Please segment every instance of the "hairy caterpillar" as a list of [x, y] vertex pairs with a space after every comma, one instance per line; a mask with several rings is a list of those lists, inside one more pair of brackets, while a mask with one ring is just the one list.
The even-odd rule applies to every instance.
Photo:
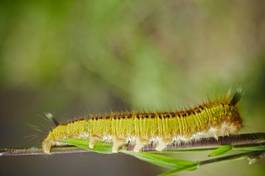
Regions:
[[71, 138], [79, 138], [89, 140], [89, 148], [93, 148], [94, 144], [98, 141], [112, 142], [112, 153], [118, 152], [121, 147], [129, 143], [134, 145], [134, 151], [137, 152], [141, 150], [144, 146], [151, 143], [156, 145], [156, 150], [161, 151], [169, 144], [174, 143], [187, 142], [191, 140], [196, 140], [207, 137], [214, 137], [228, 135], [238, 132], [242, 126], [242, 122], [237, 105], [240, 99], [240, 93], [236, 92], [233, 96], [227, 96], [221, 99], [207, 102], [187, 110], [172, 112], [127, 112], [93, 115], [92, 118], [76, 120], [68, 123], [59, 125], [49, 132], [48, 136], [42, 141], [42, 148], [45, 153], [50, 153], [51, 147], [55, 146], [64, 145], [63, 140]]

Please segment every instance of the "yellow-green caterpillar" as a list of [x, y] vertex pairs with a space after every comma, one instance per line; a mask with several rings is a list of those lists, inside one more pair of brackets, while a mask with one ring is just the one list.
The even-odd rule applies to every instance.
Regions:
[[98, 141], [112, 142], [112, 153], [118, 152], [121, 147], [129, 143], [134, 145], [134, 151], [137, 152], [141, 150], [144, 146], [151, 143], [156, 146], [156, 150], [161, 151], [168, 145], [173, 143], [188, 142], [191, 140], [196, 140], [207, 137], [216, 137], [237, 133], [242, 126], [242, 122], [237, 105], [240, 99], [240, 93], [236, 92], [233, 96], [227, 96], [224, 98], [214, 101], [209, 101], [190, 109], [173, 112], [127, 112], [115, 113], [96, 115], [92, 115], [92, 118], [76, 120], [68, 123], [59, 125], [49, 132], [48, 136], [43, 140], [42, 145], [43, 151], [49, 154], [52, 146], [66, 145], [62, 141], [72, 138], [86, 139], [89, 140], [89, 148], [93, 148], [94, 144]]

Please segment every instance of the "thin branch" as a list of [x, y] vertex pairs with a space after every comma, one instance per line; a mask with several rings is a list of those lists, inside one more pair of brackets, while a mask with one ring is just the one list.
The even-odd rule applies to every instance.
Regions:
[[[170, 151], [168, 152], [177, 151], [191, 151], [210, 150], [214, 149], [221, 145], [228, 144], [233, 146], [233, 148], [241, 148], [255, 146], [265, 146], [265, 133], [250, 133], [246, 134], [242, 134], [226, 136], [219, 136], [217, 141], [215, 138], [204, 138], [199, 140], [195, 140], [188, 142], [184, 142], [176, 144], [172, 144], [168, 145], [164, 151]], [[0, 156], [22, 156], [43, 155], [48, 155], [44, 153], [43, 153], [42, 149], [38, 148], [29, 148], [25, 149], [0, 149]], [[88, 150], [84, 150], [76, 147], [70, 146], [66, 146], [64, 147], [54, 147], [51, 152], [51, 154], [63, 154], [82, 153], [91, 152]], [[142, 151], [148, 152], [151, 151], [155, 151], [155, 146], [151, 144], [145, 146]], [[125, 150], [129, 150], [130, 151], [132, 150], [134, 146], [133, 145], [129, 145]]]
[[[186, 151], [184, 150], [192, 151], [193, 149], [197, 151], [201, 149], [202, 150], [208, 150], [213, 149], [221, 145], [231, 145], [235, 148], [240, 147], [247, 147], [260, 145], [264, 145], [265, 143], [265, 133], [248, 133], [244, 134], [239, 134], [227, 136], [219, 136], [217, 141], [216, 138], [203, 138], [199, 140], [193, 140], [189, 142], [184, 142], [168, 145], [165, 151]], [[155, 146], [150, 145], [146, 145], [143, 150], [146, 151], [153, 151], [155, 150]], [[129, 150], [131, 149], [129, 145]]]
[[[42, 152], [44, 151], [40, 148], [35, 148], [31, 147], [33, 148], [21, 149], [0, 149], [0, 156], [25, 156], [42, 155], [49, 155], [47, 154]], [[85, 153], [90, 152], [90, 151], [77, 148], [78, 147], [67, 146], [65, 147], [54, 147], [51, 152], [51, 154], [68, 154], [81, 153]]]
[[241, 158], [245, 159], [243, 158], [259, 158], [264, 157], [265, 152], [263, 151], [250, 151], [252, 152], [247, 152], [236, 154], [226, 156], [215, 158], [210, 159], [201, 161], [199, 163], [200, 166], [209, 164], [223, 161], [232, 160]]

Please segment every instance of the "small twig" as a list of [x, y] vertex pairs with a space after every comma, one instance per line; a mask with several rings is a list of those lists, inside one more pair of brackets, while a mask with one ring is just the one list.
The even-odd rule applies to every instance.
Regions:
[[260, 156], [265, 154], [265, 151], [250, 151], [252, 152], [247, 152], [236, 154], [220, 157], [206, 160], [200, 161], [199, 164], [200, 166], [209, 164], [223, 161], [232, 160], [242, 158], [259, 158]]
[[[208, 150], [213, 149], [221, 145], [231, 145], [235, 148], [240, 147], [248, 147], [253, 146], [264, 145], [265, 143], [265, 133], [248, 133], [244, 134], [240, 134], [227, 136], [219, 136], [217, 141], [216, 138], [203, 138], [199, 140], [193, 140], [189, 142], [183, 142], [181, 143], [168, 145], [165, 151], [191, 151], [196, 150], [194, 151], [203, 150]], [[146, 145], [143, 150], [146, 151], [153, 151], [155, 150], [155, 146], [150, 145]], [[129, 145], [129, 150], [133, 149], [132, 148], [131, 149]]]
[[[25, 149], [0, 149], [0, 156], [26, 156], [43, 155], [49, 155], [45, 153], [44, 153], [42, 149], [40, 148], [29, 148]], [[66, 147], [56, 147], [52, 149], [51, 154], [68, 154], [81, 153], [85, 153], [90, 152], [90, 151], [77, 148], [77, 147], [68, 146]]]
[[[221, 145], [228, 144], [233, 146], [233, 148], [239, 148], [255, 146], [265, 146], [265, 133], [250, 133], [246, 134], [242, 134], [226, 136], [220, 136], [217, 141], [215, 138], [204, 138], [200, 140], [195, 140], [188, 142], [184, 142], [176, 144], [172, 144], [168, 145], [164, 151], [191, 151], [210, 150], [214, 149]], [[43, 155], [48, 155], [44, 153], [43, 153], [42, 149], [38, 148], [30, 148], [26, 149], [0, 149], [0, 156], [22, 156]], [[64, 147], [55, 147], [52, 149], [51, 154], [63, 154], [82, 153], [91, 152], [88, 150], [84, 150], [76, 147], [70, 146], [66, 146]], [[151, 144], [146, 146], [145, 146], [142, 151], [151, 152], [151, 151], [155, 151], [155, 146]], [[133, 149], [133, 145], [129, 145], [126, 150], [130, 150], [129, 151]]]

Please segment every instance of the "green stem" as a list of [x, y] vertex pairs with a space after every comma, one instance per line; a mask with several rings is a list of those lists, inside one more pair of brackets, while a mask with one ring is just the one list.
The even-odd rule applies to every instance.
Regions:
[[[220, 136], [217, 141], [215, 138], [205, 138], [200, 140], [188, 142], [189, 143], [173, 144], [167, 146], [167, 148], [162, 152], [182, 152], [199, 151], [212, 150], [217, 148], [221, 145], [232, 145], [234, 150], [248, 149], [251, 147], [256, 147], [265, 146], [265, 133], [250, 133], [246, 134], [242, 134], [226, 136]], [[43, 149], [38, 148], [18, 149], [13, 149], [7, 148], [9, 149], [0, 149], [0, 156], [14, 156], [37, 155], [45, 155], [42, 150]], [[79, 153], [90, 152], [76, 147], [68, 146], [63, 147], [54, 147], [51, 152], [51, 154], [64, 154]], [[143, 148], [142, 152], [143, 151], [148, 152], [158, 152], [155, 150], [155, 146], [148, 145]], [[133, 146], [129, 146], [125, 150], [131, 151], [133, 148]]]
[[243, 158], [241, 159], [249, 158], [253, 158], [264, 157], [263, 155], [265, 154], [265, 150], [261, 151], [255, 151], [247, 152], [236, 154], [220, 157], [206, 160], [200, 161], [199, 164], [200, 166], [209, 164], [218, 162], [231, 160], [238, 159]]

